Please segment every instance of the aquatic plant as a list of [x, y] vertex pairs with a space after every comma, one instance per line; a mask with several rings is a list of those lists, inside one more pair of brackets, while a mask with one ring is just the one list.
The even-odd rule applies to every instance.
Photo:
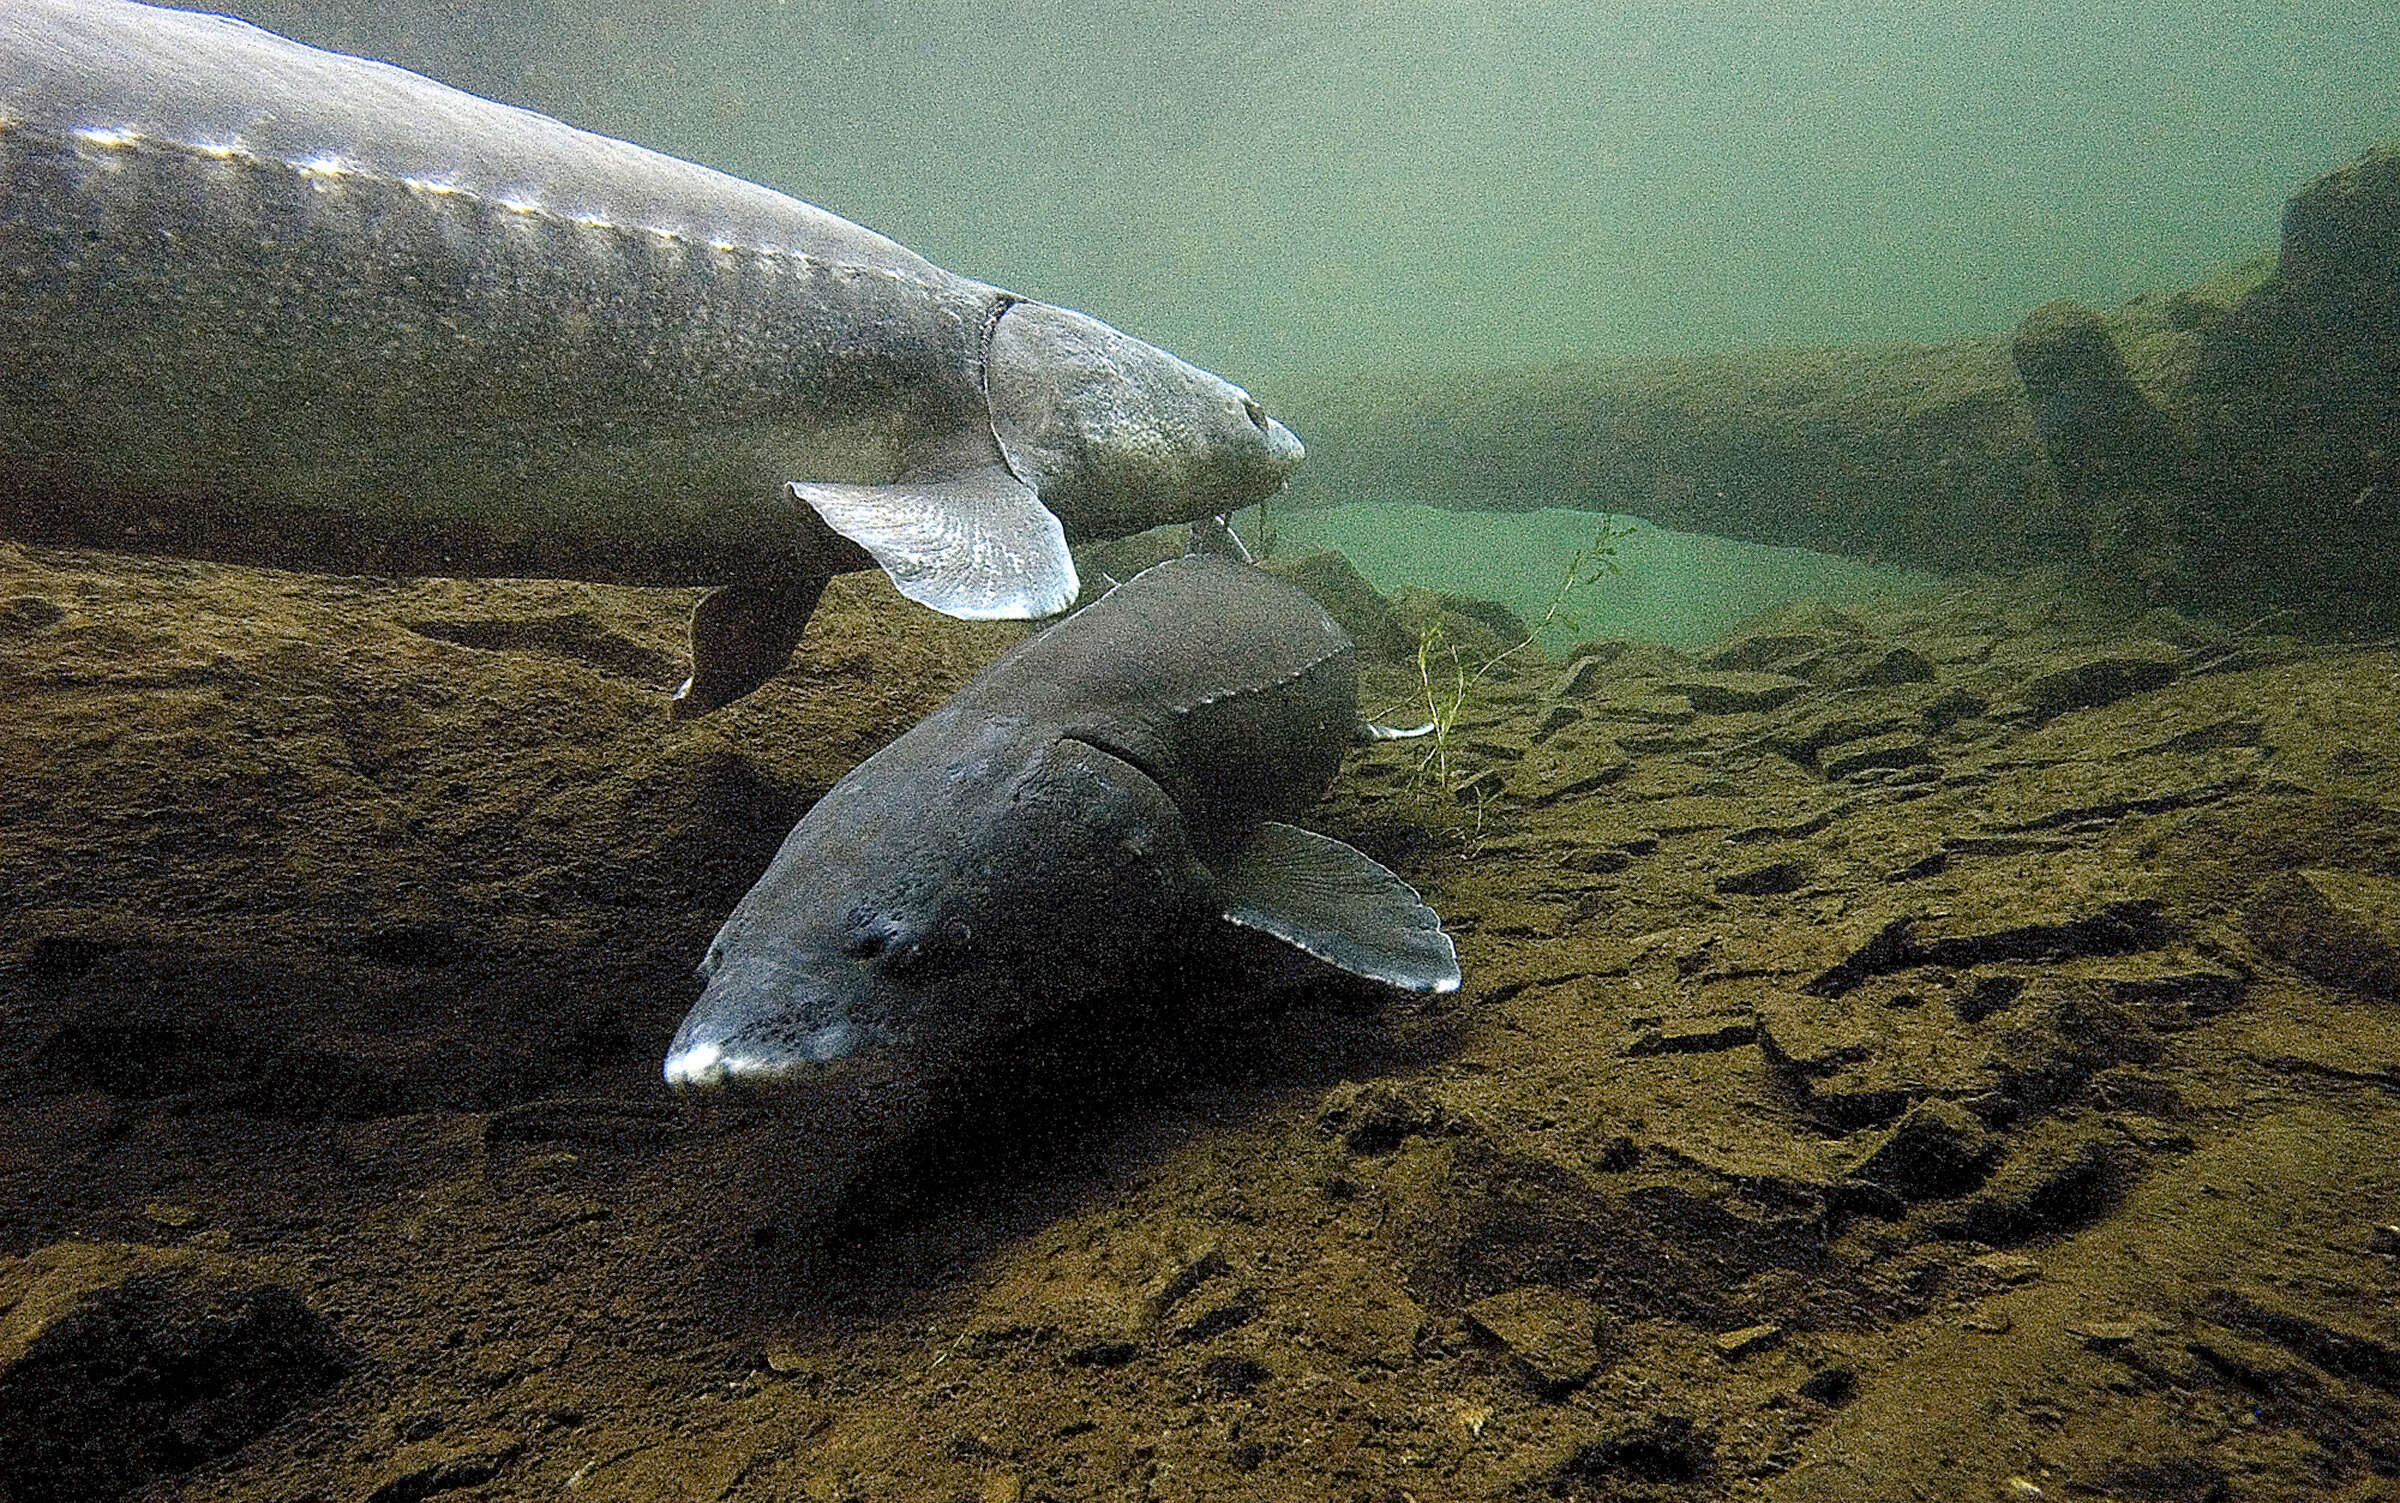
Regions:
[[1275, 556], [1277, 548], [1282, 539], [1281, 532], [1271, 517], [1267, 499], [1262, 497], [1256, 504], [1257, 520], [1251, 549], [1254, 559], [1263, 560]]
[[1451, 639], [1438, 612], [1418, 629], [1414, 659], [1423, 706], [1428, 716], [1429, 743], [1412, 776], [1411, 786], [1420, 796], [1433, 802], [1445, 817], [1471, 800], [1473, 818], [1461, 833], [1468, 841], [1481, 831], [1495, 781], [1484, 768], [1463, 769], [1454, 754], [1456, 725], [1469, 708], [1476, 689], [1508, 660], [1536, 642], [1553, 623], [1578, 631], [1579, 620], [1566, 608], [1577, 593], [1620, 571], [1615, 544], [1637, 528], [1604, 514], [1592, 539], [1569, 555], [1544, 611], [1521, 637], [1470, 671], [1459, 645]]

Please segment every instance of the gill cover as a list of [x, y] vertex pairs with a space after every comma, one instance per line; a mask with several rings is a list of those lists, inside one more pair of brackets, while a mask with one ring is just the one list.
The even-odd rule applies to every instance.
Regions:
[[1299, 441], [1239, 387], [1088, 315], [1038, 302], [1019, 301], [1005, 308], [993, 328], [986, 364], [986, 384], [994, 431], [1010, 468], [1064, 520], [1071, 540], [1119, 536], [1236, 510], [1275, 494], [1303, 454]]

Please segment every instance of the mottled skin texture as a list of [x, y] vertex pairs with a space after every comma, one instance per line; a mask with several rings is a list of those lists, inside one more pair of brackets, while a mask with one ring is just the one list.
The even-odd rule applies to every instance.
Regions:
[[[1074, 592], [1058, 537], [1101, 536], [1225, 511], [1278, 489], [1299, 446], [1238, 389], [1106, 325], [943, 270], [888, 239], [785, 195], [383, 65], [315, 50], [232, 21], [110, 0], [6, 0], [0, 32], [0, 529], [25, 540], [119, 546], [350, 571], [552, 575], [644, 584], [756, 583], [768, 589], [869, 564], [866, 544], [908, 589], [942, 558], [963, 559], [1001, 583], [986, 594], [938, 582], [916, 597], [965, 615], [1053, 610]], [[868, 520], [901, 540], [816, 515], [839, 488], [983, 476], [981, 491], [901, 488]], [[1040, 585], [1011, 596], [1011, 570]]]
[[677, 1035], [675, 1054], [706, 1045], [730, 1059], [810, 1064], [887, 1046], [930, 1061], [946, 1060], [1118, 983], [1211, 921], [1218, 910], [1209, 864], [1266, 820], [1296, 814], [1324, 791], [1356, 726], [1356, 658], [1348, 637], [1298, 588], [1243, 563], [1197, 554], [1163, 563], [1004, 655], [939, 710], [854, 770], [812, 807], [720, 932], [702, 969], [708, 988]]

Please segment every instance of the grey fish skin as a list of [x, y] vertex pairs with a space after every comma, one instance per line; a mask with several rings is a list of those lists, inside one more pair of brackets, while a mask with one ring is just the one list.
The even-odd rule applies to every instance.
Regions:
[[1066, 543], [1222, 512], [1272, 494], [1300, 457], [1300, 445], [1238, 388], [1104, 324], [943, 270], [891, 240], [775, 191], [372, 62], [313, 49], [229, 19], [112, 0], [9, 0], [0, 7], [0, 531], [27, 541], [146, 549], [349, 572], [546, 575], [628, 583], [734, 585], [696, 615], [693, 711], [736, 697], [782, 664], [829, 574], [880, 563], [910, 597], [962, 616], [1042, 615], [1063, 608], [1077, 587]]
[[903, 1058], [939, 1066], [1111, 988], [1220, 918], [1261, 930], [1346, 969], [1406, 989], [1441, 992], [1460, 984], [1454, 950], [1432, 913], [1401, 880], [1346, 845], [1282, 823], [1323, 793], [1356, 729], [1356, 656], [1349, 638], [1304, 591], [1242, 562], [1196, 554], [1160, 564], [1003, 655], [941, 708], [849, 773], [809, 810], [712, 942], [701, 970], [706, 989], [676, 1033], [664, 1072], [677, 1087], [806, 1077]]

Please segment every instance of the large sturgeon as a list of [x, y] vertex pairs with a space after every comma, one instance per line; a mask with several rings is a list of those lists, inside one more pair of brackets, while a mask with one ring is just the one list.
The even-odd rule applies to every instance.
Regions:
[[1454, 948], [1435, 915], [1398, 877], [1342, 842], [1283, 823], [1321, 794], [1357, 731], [1355, 648], [1343, 630], [1300, 588], [1245, 563], [1200, 552], [1161, 563], [1004, 654], [942, 707], [846, 775], [807, 812], [708, 948], [704, 991], [680, 1027], [663, 1068], [676, 1086], [840, 1076], [897, 1081], [942, 1068], [1134, 977], [1220, 919], [1268, 933], [1341, 968], [1406, 990], [1449, 991], [1461, 984]]
[[880, 564], [907, 597], [967, 617], [1043, 616], [1065, 607], [1078, 587], [1067, 543], [1221, 513], [1272, 495], [1301, 455], [1300, 444], [1239, 388], [1099, 321], [952, 273], [828, 211], [718, 172], [470, 95], [399, 68], [303, 46], [236, 20], [114, 0], [5, 0], [0, 5], [0, 530], [26, 541], [133, 548], [347, 572], [555, 576], [628, 583], [720, 585], [693, 614], [693, 670], [677, 709], [695, 714], [745, 694], [786, 662], [830, 574]]

